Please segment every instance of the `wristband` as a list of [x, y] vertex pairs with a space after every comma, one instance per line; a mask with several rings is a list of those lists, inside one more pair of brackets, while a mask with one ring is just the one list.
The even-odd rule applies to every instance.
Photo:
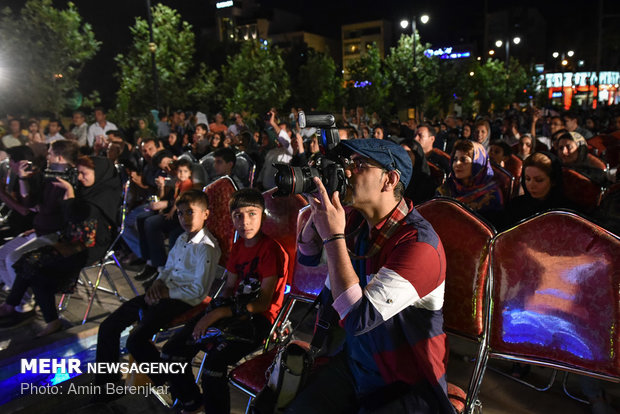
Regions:
[[342, 233], [337, 233], [328, 238], [324, 239], [323, 240], [323, 245], [325, 245], [335, 240], [341, 239], [345, 239], [345, 235]]

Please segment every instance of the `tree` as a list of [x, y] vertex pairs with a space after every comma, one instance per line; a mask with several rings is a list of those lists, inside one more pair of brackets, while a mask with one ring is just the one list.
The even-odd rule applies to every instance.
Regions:
[[300, 106], [307, 110], [314, 108], [319, 111], [334, 111], [336, 102], [342, 94], [341, 80], [337, 73], [337, 68], [335, 62], [329, 55], [311, 50], [309, 50], [306, 62], [300, 66], [298, 73], [298, 82], [295, 86], [293, 95], [297, 106]]
[[349, 67], [349, 79], [346, 83], [347, 87], [348, 101], [350, 107], [357, 106], [364, 107], [368, 113], [377, 112], [384, 118], [389, 115], [391, 106], [387, 98], [390, 92], [390, 85], [384, 73], [382, 61], [379, 54], [378, 48], [373, 44], [360, 59], [353, 61]]
[[396, 47], [392, 47], [385, 61], [386, 77], [391, 86], [390, 100], [397, 108], [416, 107], [423, 110], [426, 98], [432, 94], [437, 78], [438, 65], [436, 58], [425, 57], [424, 52], [430, 45], [423, 45], [416, 31], [416, 64], [414, 69], [413, 48], [413, 36], [401, 35]]
[[494, 59], [489, 59], [483, 63], [477, 62], [473, 65], [473, 70], [474, 74], [471, 85], [479, 105], [480, 112], [483, 113], [493, 109], [502, 109], [514, 102], [520, 102], [525, 99], [525, 95], [523, 91], [531, 84], [531, 80], [526, 71], [519, 63], [516, 59], [511, 58], [508, 67], [501, 61]]
[[[206, 110], [205, 106], [215, 90], [216, 72], [207, 70], [205, 64], [194, 65], [195, 37], [190, 24], [181, 20], [180, 14], [175, 10], [160, 3], [152, 8], [154, 54], [159, 87], [159, 98], [161, 106], [166, 110], [189, 107]], [[148, 23], [145, 19], [137, 17], [134, 24], [130, 29], [132, 37], [132, 43], [127, 54], [120, 54], [115, 57], [119, 70], [117, 75], [120, 83], [117, 98], [116, 107], [110, 117], [124, 125], [131, 116], [140, 116], [156, 106], [155, 91], [155, 80], [152, 74], [152, 65]]]
[[74, 97], [79, 85], [78, 79], [85, 63], [93, 57], [102, 43], [96, 40], [90, 24], [84, 23], [74, 4], [69, 2], [65, 11], [52, 7], [52, 0], [28, 0], [17, 16], [8, 8], [3, 10], [0, 22], [0, 54], [5, 62], [4, 69], [6, 73], [0, 87], [0, 108], [6, 111], [35, 112], [51, 112], [58, 116], [66, 109], [75, 109], [70, 106], [70, 101], [77, 102]]
[[224, 108], [228, 112], [246, 112], [248, 118], [255, 119], [258, 113], [266, 112], [271, 107], [281, 108], [290, 97], [289, 82], [289, 77], [284, 67], [284, 62], [280, 50], [254, 40], [244, 41], [240, 53], [228, 57], [226, 64], [221, 67], [222, 79], [219, 87]]

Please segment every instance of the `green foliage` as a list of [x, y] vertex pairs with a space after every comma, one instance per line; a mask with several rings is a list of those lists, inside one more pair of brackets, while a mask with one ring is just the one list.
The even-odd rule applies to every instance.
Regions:
[[337, 68], [335, 62], [329, 55], [311, 50], [308, 53], [307, 61], [299, 67], [298, 79], [293, 96], [297, 105], [307, 109], [314, 108], [319, 111], [328, 111], [333, 110], [336, 106], [336, 102], [341, 94], [342, 89], [341, 84], [341, 80], [337, 73]]
[[427, 98], [433, 94], [434, 87], [437, 82], [438, 68], [437, 58], [429, 58], [424, 55], [424, 50], [431, 46], [422, 43], [416, 31], [416, 64], [414, 68], [413, 47], [413, 36], [403, 35], [400, 38], [396, 47], [391, 48], [389, 53], [385, 60], [386, 76], [391, 86], [390, 95], [390, 101], [398, 108], [417, 107], [423, 109]]
[[[390, 85], [386, 76], [382, 61], [380, 57], [378, 48], [374, 45], [367, 50], [367, 54], [362, 56], [359, 60], [353, 62], [349, 68], [350, 73], [347, 85], [347, 90], [349, 107], [363, 106], [368, 113], [377, 112], [383, 117], [389, 114], [391, 106], [388, 100], [390, 89]], [[362, 87], [354, 87], [356, 81], [358, 85], [366, 85]]]
[[69, 2], [63, 11], [52, 6], [52, 0], [28, 0], [17, 16], [9, 8], [3, 10], [0, 22], [0, 56], [6, 63], [2, 65], [4, 74], [0, 80], [0, 109], [23, 112], [33, 112], [37, 113], [51, 111], [57, 116], [69, 107], [71, 101], [75, 101], [79, 84], [78, 79], [85, 63], [93, 57], [102, 43], [96, 40], [90, 24], [84, 23], [74, 4]]
[[219, 88], [225, 112], [239, 112], [246, 111], [250, 119], [256, 118], [257, 114], [265, 112], [272, 107], [281, 108], [288, 99], [290, 95], [288, 74], [284, 68], [284, 61], [279, 49], [263, 45], [257, 41], [245, 41], [239, 53], [233, 56], [229, 56], [226, 63], [221, 69], [222, 76]]
[[473, 70], [474, 74], [471, 85], [477, 101], [479, 102], [479, 110], [483, 113], [494, 110], [502, 109], [514, 102], [522, 102], [526, 99], [523, 90], [531, 84], [531, 80], [525, 70], [516, 59], [511, 59], [507, 69], [505, 63], [494, 59], [488, 59], [485, 63], [476, 62], [473, 66]]
[[[167, 110], [189, 106], [206, 111], [205, 105], [215, 90], [215, 72], [207, 70], [205, 64], [194, 65], [195, 39], [191, 25], [182, 19], [177, 11], [161, 4], [152, 7], [154, 52], [158, 78], [160, 106]], [[137, 17], [135, 23], [130, 29], [133, 41], [127, 54], [120, 54], [115, 57], [119, 70], [117, 75], [120, 83], [117, 99], [116, 107], [110, 117], [122, 125], [126, 124], [130, 117], [142, 115], [150, 109], [156, 107], [155, 80], [152, 74], [152, 54], [149, 47], [149, 32], [148, 23], [145, 19]]]

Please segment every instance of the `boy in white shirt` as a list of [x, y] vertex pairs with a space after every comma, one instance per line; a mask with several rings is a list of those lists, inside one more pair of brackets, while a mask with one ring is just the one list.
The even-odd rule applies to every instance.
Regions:
[[[181, 194], [176, 202], [178, 219], [185, 232], [177, 240], [169, 254], [165, 266], [145, 295], [138, 296], [123, 304], [102, 322], [99, 328], [97, 347], [97, 362], [118, 362], [120, 350], [120, 334], [129, 325], [139, 322], [127, 339], [126, 347], [138, 363], [159, 361], [159, 352], [151, 341], [152, 336], [176, 317], [202, 302], [207, 295], [215, 276], [215, 272], [221, 253], [217, 240], [204, 226], [209, 213], [207, 195], [199, 190], [190, 190]], [[119, 381], [119, 376], [112, 374], [98, 374], [95, 383], [104, 387], [106, 383]]]

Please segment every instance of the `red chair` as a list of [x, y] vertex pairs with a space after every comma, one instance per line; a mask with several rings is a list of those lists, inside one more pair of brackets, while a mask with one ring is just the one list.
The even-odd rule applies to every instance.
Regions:
[[600, 169], [604, 171], [608, 170], [607, 169], [607, 164], [595, 155], [589, 153], [588, 152], [587, 157], [588, 164], [592, 166]]
[[219, 264], [225, 266], [231, 251], [235, 232], [229, 210], [229, 201], [232, 195], [237, 189], [232, 179], [228, 175], [218, 179], [207, 186], [202, 190], [208, 195], [210, 213], [205, 224], [207, 228], [219, 242], [222, 253], [220, 259]]
[[427, 161], [429, 168], [430, 168], [431, 176], [436, 187], [440, 186], [444, 183], [446, 176], [445, 172], [438, 166], [433, 163], [429, 161]]
[[494, 177], [496, 181], [499, 185], [501, 189], [504, 200], [504, 204], [507, 204], [512, 197], [514, 185], [514, 177], [510, 173], [510, 172], [492, 162], [492, 168], [494, 173]]
[[451, 164], [451, 158], [449, 154], [445, 152], [438, 148], [433, 148], [432, 151], [433, 152], [438, 155], [442, 157], [447, 161], [450, 166]]
[[505, 169], [514, 177], [511, 195], [513, 197], [518, 196], [519, 188], [521, 180], [522, 171], [522, 167], [523, 161], [517, 156], [512, 153], [510, 157], [505, 164]]
[[600, 186], [581, 173], [563, 166], [562, 171], [564, 195], [571, 201], [581, 209], [586, 212], [590, 212], [599, 205], [602, 195], [602, 190]]
[[574, 213], [555, 211], [534, 217], [495, 237], [490, 247], [491, 267], [488, 290], [491, 299], [485, 310], [487, 332], [475, 367], [473, 387], [469, 391], [469, 398], [477, 398], [489, 357], [537, 365], [620, 383], [620, 344], [616, 327], [620, 321], [620, 254], [620, 238]]
[[[313, 303], [323, 287], [327, 273], [327, 265], [325, 264], [314, 267], [309, 267], [302, 265], [296, 260], [290, 260], [295, 265], [291, 282], [291, 291], [285, 304], [273, 325], [271, 334], [286, 324], [295, 305], [299, 301]], [[274, 348], [244, 362], [232, 370], [229, 375], [230, 383], [248, 395], [249, 399], [246, 410], [246, 414], [254, 397], [263, 389], [267, 382], [265, 373], [271, 364], [276, 353], [276, 346]], [[303, 207], [299, 213], [296, 225], [296, 238], [310, 217], [310, 207]], [[276, 190], [270, 190], [264, 194], [268, 194]]]
[[597, 135], [587, 140], [587, 144], [589, 152], [595, 155], [599, 156], [603, 155], [606, 151], [606, 147], [604, 143], [603, 137], [599, 135]]
[[[443, 311], [444, 317], [444, 331], [481, 344], [484, 336], [484, 306], [488, 299], [485, 290], [488, 274], [489, 259], [488, 248], [490, 241], [496, 233], [494, 229], [458, 201], [448, 198], [436, 198], [415, 207], [419, 213], [430, 222], [442, 241], [447, 260], [445, 290]], [[475, 399], [467, 401], [465, 397], [461, 404], [466, 411], [474, 404]], [[452, 402], [457, 408], [457, 400]], [[470, 388], [472, 383], [470, 378]]]
[[298, 194], [285, 197], [272, 197], [278, 188], [273, 188], [263, 193], [265, 204], [265, 218], [262, 225], [262, 231], [276, 240], [283, 246], [289, 257], [289, 277], [288, 284], [291, 281], [294, 270], [297, 245], [297, 238], [296, 229], [299, 211], [308, 204], [305, 198]]

